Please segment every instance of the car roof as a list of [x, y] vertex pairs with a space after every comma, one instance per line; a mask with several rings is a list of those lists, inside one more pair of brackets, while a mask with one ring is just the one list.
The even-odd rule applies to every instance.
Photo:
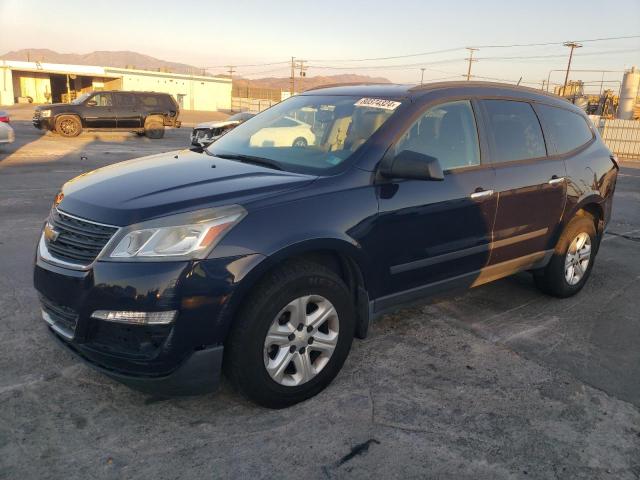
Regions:
[[142, 94], [149, 95], [147, 94], [160, 95], [167, 95], [171, 96], [171, 94], [165, 92], [143, 91], [133, 91], [113, 90], [94, 90], [90, 92], [85, 92], [88, 93], [115, 93], [138, 94]]
[[354, 84], [330, 85], [305, 91], [302, 95], [335, 95], [372, 97], [393, 99], [416, 98], [435, 92], [440, 92], [445, 96], [465, 95], [482, 96], [501, 98], [518, 99], [547, 103], [581, 111], [580, 109], [561, 97], [532, 88], [510, 84], [479, 81], [451, 81], [443, 82], [426, 83], [422, 85], [408, 84], [372, 84], [362, 83]]

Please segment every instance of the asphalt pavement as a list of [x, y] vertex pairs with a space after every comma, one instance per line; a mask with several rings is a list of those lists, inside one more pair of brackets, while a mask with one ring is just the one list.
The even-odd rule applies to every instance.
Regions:
[[640, 162], [624, 162], [618, 181], [612, 221], [600, 249], [590, 281], [579, 295], [562, 301], [537, 292], [528, 274], [521, 274], [465, 292], [458, 292], [430, 299], [425, 305], [402, 310], [376, 321], [367, 340], [356, 341], [344, 368], [332, 385], [315, 398], [285, 410], [270, 411], [246, 402], [225, 383], [219, 392], [205, 396], [167, 399], [137, 393], [90, 369], [52, 341], [43, 322], [31, 280], [32, 262], [40, 228], [61, 183], [81, 173], [122, 160], [186, 147], [190, 129], [168, 130], [164, 140], [152, 140], [125, 133], [86, 133], [72, 140], [36, 131], [27, 120], [15, 120], [17, 143], [0, 149], [0, 479], [265, 478], [453, 478], [457, 479], [558, 478], [639, 479], [640, 467]]

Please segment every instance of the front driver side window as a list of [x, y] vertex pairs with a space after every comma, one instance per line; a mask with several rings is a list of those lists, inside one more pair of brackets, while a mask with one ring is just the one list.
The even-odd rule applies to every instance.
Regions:
[[410, 150], [437, 158], [443, 170], [448, 170], [476, 165], [480, 165], [480, 157], [478, 137], [473, 110], [469, 101], [465, 100], [441, 104], [430, 108], [409, 128], [396, 145], [396, 154], [404, 150]]
[[112, 97], [110, 94], [106, 94], [102, 93], [101, 94], [97, 94], [93, 96], [94, 97], [90, 100], [96, 102], [96, 105], [102, 107], [113, 106]]

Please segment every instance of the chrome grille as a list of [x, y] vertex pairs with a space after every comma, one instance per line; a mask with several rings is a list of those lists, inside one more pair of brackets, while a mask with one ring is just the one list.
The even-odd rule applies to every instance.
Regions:
[[118, 229], [117, 227], [100, 224], [69, 215], [54, 208], [50, 214], [44, 236], [47, 250], [51, 256], [68, 262], [86, 264], [93, 262]]

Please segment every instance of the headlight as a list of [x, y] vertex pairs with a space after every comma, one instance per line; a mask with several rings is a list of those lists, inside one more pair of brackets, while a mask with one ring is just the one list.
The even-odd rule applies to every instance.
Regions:
[[157, 260], [205, 258], [208, 254], [230, 229], [244, 218], [246, 211], [240, 205], [232, 205], [227, 207], [214, 208], [181, 214], [141, 223], [124, 229], [114, 242], [115, 247], [106, 251], [106, 257], [114, 259], [143, 260]]
[[44, 118], [49, 118], [51, 115], [51, 110], [41, 110], [41, 117]]

